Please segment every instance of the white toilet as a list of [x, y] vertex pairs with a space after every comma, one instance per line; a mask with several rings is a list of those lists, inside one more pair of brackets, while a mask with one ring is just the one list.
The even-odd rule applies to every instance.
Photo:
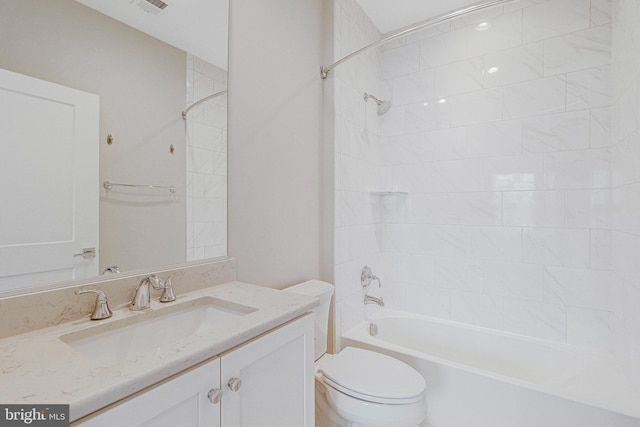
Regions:
[[394, 358], [375, 352], [358, 348], [347, 347], [335, 355], [326, 354], [328, 322], [330, 303], [334, 285], [316, 280], [312, 280], [284, 289], [289, 292], [320, 298], [320, 305], [313, 311], [316, 318], [315, 335], [315, 377], [316, 427], [414, 427], [426, 418], [426, 383], [421, 374], [406, 364]]

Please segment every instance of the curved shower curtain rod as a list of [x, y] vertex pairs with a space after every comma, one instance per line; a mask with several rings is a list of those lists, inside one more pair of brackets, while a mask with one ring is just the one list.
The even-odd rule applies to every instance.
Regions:
[[321, 66], [320, 72], [322, 79], [326, 79], [329, 72], [342, 63], [361, 53], [380, 46], [399, 38], [407, 35], [442, 23], [474, 12], [514, 2], [519, 0], [495, 0], [493, 1], [477, 3], [462, 9], [444, 14], [437, 17], [428, 19], [420, 23], [388, 36], [378, 41], [368, 45], [346, 56], [334, 63], [328, 66]]
[[227, 90], [223, 90], [210, 95], [209, 95], [195, 102], [187, 107], [182, 113], [182, 117], [185, 121], [186, 120], [187, 114], [191, 109], [200, 104], [206, 101], [217, 97], [223, 95], [227, 93]]

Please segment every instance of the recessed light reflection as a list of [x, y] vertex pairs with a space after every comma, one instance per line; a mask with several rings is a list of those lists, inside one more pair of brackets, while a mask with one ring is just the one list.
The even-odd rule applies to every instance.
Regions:
[[484, 31], [490, 28], [491, 26], [492, 25], [488, 22], [483, 22], [479, 24], [475, 27], [476, 32], [477, 31]]
[[487, 70], [487, 71], [489, 74], [493, 74], [497, 72], [500, 69], [497, 67], [492, 67]]
[[[441, 104], [445, 104], [447, 101], [447, 99], [443, 98], [437, 99], [437, 103]], [[431, 103], [436, 102], [436, 101], [424, 101], [422, 105], [425, 107], [429, 106]]]

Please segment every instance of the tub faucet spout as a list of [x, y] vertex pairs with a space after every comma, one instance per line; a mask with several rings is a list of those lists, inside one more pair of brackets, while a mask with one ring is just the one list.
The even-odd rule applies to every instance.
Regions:
[[384, 302], [382, 297], [376, 297], [365, 294], [364, 299], [364, 304], [377, 304], [382, 307], [383, 305], [384, 307]]

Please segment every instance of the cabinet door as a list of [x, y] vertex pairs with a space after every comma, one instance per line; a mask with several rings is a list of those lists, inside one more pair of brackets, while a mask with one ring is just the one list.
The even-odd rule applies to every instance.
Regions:
[[220, 360], [216, 359], [197, 368], [193, 369], [151, 389], [140, 393], [122, 403], [113, 406], [85, 421], [78, 422], [73, 426], [90, 427], [203, 427], [220, 427], [220, 403], [214, 404], [209, 400], [208, 395], [210, 390], [219, 388], [220, 380]]
[[313, 328], [313, 315], [307, 315], [221, 356], [222, 387], [223, 391], [222, 404], [222, 427], [314, 427], [314, 390], [313, 359], [314, 351]]

